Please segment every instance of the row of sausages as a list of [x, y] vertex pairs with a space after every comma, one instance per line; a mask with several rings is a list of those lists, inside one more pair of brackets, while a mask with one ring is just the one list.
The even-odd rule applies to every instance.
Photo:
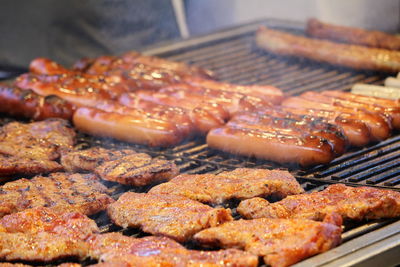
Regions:
[[[305, 166], [327, 163], [337, 156], [342, 155], [350, 145], [359, 147], [388, 138], [393, 129], [400, 129], [400, 110], [397, 101], [361, 96], [337, 91], [327, 91], [322, 93], [308, 92], [296, 97], [285, 98], [280, 90], [271, 86], [245, 86], [219, 82], [211, 79], [211, 72], [174, 62], [168, 65], [168, 61], [135, 53], [128, 53], [120, 57], [101, 57], [97, 59], [84, 59], [76, 63], [72, 69], [67, 69], [47, 59], [36, 59], [31, 63], [30, 72], [17, 78], [14, 86], [0, 86], [0, 111], [39, 120], [49, 117], [58, 117], [70, 119], [78, 129], [93, 135], [111, 137], [119, 140], [153, 146], [172, 146], [194, 136], [207, 135], [207, 142], [210, 147], [236, 154], [261, 158], [283, 163], [298, 163]], [[157, 72], [145, 72], [150, 68]], [[174, 76], [175, 81], [165, 78]], [[139, 69], [145, 71], [138, 74]], [[142, 88], [139, 84], [147, 85]]]

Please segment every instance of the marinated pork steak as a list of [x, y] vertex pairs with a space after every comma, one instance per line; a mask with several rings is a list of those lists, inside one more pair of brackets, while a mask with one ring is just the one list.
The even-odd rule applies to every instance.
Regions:
[[69, 212], [74, 211], [89, 215], [93, 214], [105, 209], [107, 205], [114, 201], [112, 198], [106, 194], [107, 190], [98, 180], [96, 176], [92, 174], [82, 175], [83, 174], [52, 173], [49, 177], [37, 176], [29, 180], [23, 178], [0, 186], [0, 217], [9, 214], [21, 211], [26, 209], [38, 207], [48, 207], [61, 212]]
[[96, 168], [95, 169], [95, 173], [99, 175], [102, 179], [128, 185], [139, 186], [143, 186], [159, 182], [167, 181], [178, 175], [179, 171], [176, 165], [171, 161], [161, 159], [153, 158], [147, 154], [143, 153], [138, 153], [134, 154], [130, 154], [110, 161], [105, 162]]
[[158, 237], [152, 236], [141, 238], [136, 238], [125, 236], [119, 233], [105, 233], [107, 234], [97, 235], [88, 240], [91, 247], [91, 258], [98, 259], [104, 263], [98, 266], [169, 266], [173, 267], [194, 266], [211, 266], [220, 267], [224, 266], [243, 267], [254, 267], [258, 265], [258, 257], [249, 253], [234, 249], [214, 251], [201, 251], [189, 250], [182, 246], [178, 243], [166, 237]]
[[48, 173], [53, 172], [60, 171], [64, 168], [60, 164], [55, 161], [44, 159], [34, 159], [9, 155], [0, 154], [0, 175], [4, 175], [6, 176], [22, 174], [25, 175], [33, 175], [43, 173]]
[[233, 220], [229, 209], [219, 208], [214, 208], [196, 201], [184, 197], [173, 195], [151, 194], [127, 192], [122, 195], [117, 201], [107, 207], [108, 214], [114, 223], [123, 227], [139, 227], [144, 231], [156, 235], [163, 235], [181, 242], [187, 241], [196, 233], [207, 228], [217, 226], [225, 222]]
[[108, 149], [100, 147], [93, 147], [85, 150], [81, 150], [69, 151], [61, 155], [61, 163], [65, 170], [71, 172], [80, 172], [84, 171], [93, 172], [95, 168], [102, 164], [102, 163], [117, 159], [127, 155], [137, 153], [133, 150], [118, 150]]
[[180, 175], [168, 182], [153, 187], [149, 192], [155, 194], [170, 194], [183, 196], [195, 200], [205, 203], [218, 204], [230, 199], [246, 199], [258, 196], [265, 196], [274, 195], [282, 198], [290, 195], [304, 193], [303, 189], [293, 176], [288, 171], [239, 168], [233, 171], [228, 171], [217, 174], [208, 174], [192, 175], [186, 174]]
[[285, 267], [293, 264], [311, 256], [328, 250], [333, 247], [337, 246], [341, 241], [341, 217], [335, 213], [331, 216], [326, 218], [325, 222], [318, 222], [310, 220], [298, 219], [268, 219], [264, 218], [251, 220], [241, 220], [229, 222], [217, 227], [207, 229], [197, 233], [194, 237], [198, 242], [204, 245], [228, 248], [240, 248], [255, 255], [263, 256], [265, 263], [273, 267]]
[[67, 149], [71, 149], [74, 143], [75, 133], [68, 125], [67, 121], [60, 119], [48, 119], [43, 121], [30, 123], [27, 124], [18, 122], [12, 122], [7, 124], [0, 128], [0, 154], [3, 154], [35, 159], [44, 159], [53, 160], [59, 158], [61, 150]]
[[334, 212], [340, 214], [344, 220], [350, 219], [357, 220], [400, 217], [400, 193], [393, 191], [380, 189], [369, 187], [351, 187], [340, 184], [329, 185], [324, 191], [294, 196], [290, 196], [278, 202], [270, 203], [266, 200], [259, 198], [254, 198], [241, 202], [237, 209], [240, 214], [246, 218], [296, 218], [318, 220], [323, 220], [326, 215]]
[[89, 244], [84, 241], [92, 235], [99, 232], [99, 230], [95, 222], [84, 215], [74, 212], [60, 213], [48, 208], [40, 207], [31, 209], [5, 216], [0, 220], [0, 258], [4, 260], [13, 260], [36, 261], [46, 262], [67, 257], [74, 257], [82, 259], [86, 258], [89, 253]]

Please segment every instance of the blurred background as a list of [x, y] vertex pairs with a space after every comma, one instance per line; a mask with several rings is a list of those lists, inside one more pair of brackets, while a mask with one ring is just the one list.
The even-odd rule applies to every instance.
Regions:
[[207, 33], [265, 18], [275, 18], [303, 22], [310, 17], [315, 17], [327, 22], [397, 33], [399, 26], [400, 0], [338, 0], [334, 1], [324, 0], [179, 0], [74, 0], [34, 0], [30, 1], [16, 0], [2, 0], [0, 12], [0, 68], [26, 67], [33, 58], [45, 56], [67, 65], [82, 57], [94, 57], [105, 54], [117, 54], [130, 50], [140, 50], [160, 42], [180, 39]]

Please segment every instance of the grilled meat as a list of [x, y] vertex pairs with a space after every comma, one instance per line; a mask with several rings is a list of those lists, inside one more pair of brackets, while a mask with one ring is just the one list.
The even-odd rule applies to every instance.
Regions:
[[246, 267], [257, 266], [258, 262], [258, 257], [246, 252], [233, 249], [214, 251], [201, 251], [189, 250], [185, 248], [178, 243], [166, 237], [155, 237], [153, 236], [141, 238], [136, 238], [124, 236], [119, 233], [106, 233], [108, 234], [96, 235], [89, 242], [91, 246], [91, 257], [105, 262], [105, 266], [169, 266], [173, 267], [188, 266], [213, 266], [217, 267], [221, 266]]
[[11, 122], [0, 128], [0, 153], [19, 157], [23, 157], [42, 160], [45, 159], [53, 160], [59, 158], [61, 150], [73, 148], [75, 133], [68, 125], [66, 121], [59, 119], [49, 119], [44, 121], [25, 124], [17, 122]]
[[150, 184], [169, 180], [178, 175], [179, 171], [176, 165], [171, 161], [161, 159], [153, 158], [147, 154], [143, 153], [138, 153], [134, 154], [129, 154], [113, 160], [108, 161], [95, 168], [95, 172], [103, 179], [129, 185], [138, 186], [142, 186]]
[[259, 47], [269, 52], [277, 54], [301, 57], [328, 63], [330, 64], [339, 65], [356, 69], [362, 69], [379, 71], [394, 72], [400, 71], [400, 52], [383, 49], [365, 47], [357, 45], [352, 45], [336, 43], [324, 40], [318, 40], [270, 29], [265, 27], [261, 27], [256, 34], [256, 42]]
[[175, 145], [182, 141], [184, 137], [179, 129], [174, 122], [170, 121], [161, 120], [158, 118], [153, 117], [143, 110], [139, 110], [134, 114], [122, 114], [114, 112], [106, 112], [99, 109], [87, 107], [81, 107], [74, 113], [73, 120], [75, 126], [82, 131], [97, 136], [111, 137], [122, 141], [143, 144], [151, 146], [159, 146], [163, 147]]
[[[231, 127], [240, 128], [257, 129], [268, 132], [275, 132], [277, 131], [282, 133], [291, 134], [295, 136], [306, 137], [312, 135], [325, 139], [330, 143], [336, 155], [340, 155], [344, 153], [347, 146], [347, 140], [341, 129], [331, 124], [325, 123], [317, 118], [313, 120], [304, 117], [294, 119], [281, 116], [273, 116], [269, 111], [264, 113], [242, 113], [235, 116], [226, 124]], [[290, 113], [285, 116], [290, 116]]]
[[100, 165], [105, 162], [119, 158], [127, 155], [137, 153], [133, 150], [117, 150], [107, 149], [100, 147], [92, 147], [85, 150], [80, 150], [70, 151], [61, 155], [61, 163], [65, 170], [69, 172], [80, 172], [85, 171], [92, 172]]
[[84, 241], [93, 234], [100, 232], [95, 222], [82, 214], [74, 212], [64, 213], [60, 213], [56, 212], [52, 209], [40, 207], [40, 208], [31, 209], [5, 216], [0, 221], [0, 258], [4, 260], [40, 261], [45, 262], [67, 257], [86, 258], [89, 252], [89, 245]]
[[316, 19], [309, 19], [307, 23], [306, 31], [309, 36], [341, 42], [345, 43], [356, 44], [364, 46], [394, 50], [400, 50], [400, 38], [397, 36], [378, 31], [374, 31], [366, 30], [359, 28], [335, 25], [322, 22]]
[[222, 208], [212, 208], [209, 206], [184, 197], [174, 195], [150, 194], [127, 192], [122, 195], [116, 202], [108, 206], [107, 210], [108, 214], [114, 223], [122, 227], [139, 227], [144, 231], [156, 235], [163, 235], [181, 242], [187, 241], [196, 233], [206, 228], [213, 227], [233, 219], [229, 210]]
[[54, 161], [49, 160], [45, 159], [37, 159], [23, 158], [7, 155], [0, 154], [0, 175], [8, 176], [13, 175], [33, 175], [43, 173], [48, 173], [53, 172], [60, 171], [64, 168], [60, 164]]
[[75, 107], [68, 102], [54, 95], [48, 96], [42, 96], [37, 94], [31, 90], [23, 90], [17, 87], [0, 84], [0, 111], [14, 116], [29, 118], [36, 120], [41, 120], [49, 118], [61, 118], [71, 120]]
[[270, 203], [263, 199], [257, 198], [246, 200], [241, 202], [237, 210], [243, 216], [247, 218], [296, 218], [317, 220], [321, 220], [330, 213], [334, 212], [341, 215], [344, 220], [357, 220], [387, 218], [400, 217], [400, 193], [394, 191], [379, 189], [368, 187], [351, 187], [340, 184], [335, 184], [328, 187], [322, 191], [294, 196], [290, 196], [278, 202]]
[[283, 198], [289, 195], [303, 193], [304, 191], [294, 177], [286, 171], [274, 170], [239, 168], [233, 171], [222, 172], [216, 175], [212, 174], [189, 175], [187, 174], [180, 175], [168, 182], [153, 187], [149, 192], [155, 194], [170, 194], [183, 196], [195, 200], [205, 203], [219, 204], [230, 199], [246, 199], [258, 196], [267, 196], [272, 195]]
[[266, 263], [273, 267], [283, 267], [288, 266], [311, 256], [325, 251], [340, 244], [341, 240], [341, 223], [340, 216], [334, 214], [323, 222], [317, 222], [310, 220], [266, 219], [266, 218], [251, 220], [240, 220], [226, 223], [218, 227], [210, 228], [197, 233], [194, 237], [197, 241], [204, 245], [228, 248], [241, 248], [255, 255], [263, 256]]
[[21, 211], [26, 209], [38, 207], [49, 207], [55, 210], [66, 212], [73, 211], [79, 212], [83, 214], [90, 215], [105, 209], [107, 205], [114, 200], [106, 194], [106, 188], [102, 184], [98, 182], [98, 178], [92, 174], [83, 175], [81, 174], [54, 173], [47, 177], [37, 176], [31, 179], [20, 179], [0, 186], [0, 217], [9, 214]]
[[[334, 159], [335, 153], [330, 143], [324, 138], [316, 136], [308, 136], [304, 137], [300, 136], [298, 132], [288, 129], [284, 131], [279, 131], [273, 128], [268, 131], [258, 129], [254, 129], [254, 125], [242, 125], [238, 127], [228, 125], [220, 128], [216, 128], [210, 131], [207, 136], [207, 144], [212, 148], [237, 155], [260, 158], [277, 162], [284, 164], [298, 164], [302, 166], [308, 166], [328, 163]], [[284, 132], [289, 130], [289, 133]]]

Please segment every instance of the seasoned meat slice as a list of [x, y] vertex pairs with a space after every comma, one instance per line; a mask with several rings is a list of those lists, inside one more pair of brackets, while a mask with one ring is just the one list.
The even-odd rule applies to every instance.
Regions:
[[400, 193], [393, 191], [380, 189], [369, 187], [351, 187], [340, 184], [329, 185], [324, 191], [294, 196], [290, 196], [278, 202], [270, 203], [263, 199], [257, 198], [246, 200], [239, 204], [238, 211], [241, 215], [247, 218], [300, 218], [316, 220], [321, 220], [328, 214], [334, 212], [340, 214], [344, 220], [349, 219], [353, 220], [374, 219], [400, 217]]
[[89, 245], [84, 241], [93, 234], [99, 232], [96, 223], [84, 215], [74, 212], [64, 213], [60, 213], [48, 208], [40, 207], [31, 209], [5, 216], [0, 220], [0, 259], [8, 260], [40, 261], [45, 262], [67, 257], [86, 258], [89, 253]]
[[57, 162], [45, 159], [33, 159], [8, 155], [0, 154], [0, 175], [5, 175], [5, 176], [22, 174], [20, 175], [33, 175], [43, 173], [47, 173], [59, 171], [64, 168]]
[[60, 119], [48, 119], [43, 121], [30, 123], [26, 124], [18, 122], [11, 122], [0, 128], [0, 153], [14, 156], [31, 158], [36, 159], [47, 159], [52, 160], [57, 159], [60, 155], [60, 150], [69, 149], [74, 145], [75, 133], [69, 126], [67, 121]]
[[217, 227], [207, 229], [197, 233], [194, 237], [197, 241], [204, 245], [213, 246], [218, 246], [226, 248], [241, 248], [255, 255], [263, 256], [266, 263], [273, 267], [282, 267], [291, 265], [308, 257], [325, 251], [338, 245], [341, 241], [341, 218], [338, 214], [333, 214], [323, 222], [300, 219], [268, 219], [264, 218], [251, 220], [241, 220], [229, 222]]
[[128, 185], [138, 186], [142, 186], [150, 184], [169, 180], [179, 174], [179, 171], [176, 165], [171, 161], [161, 159], [153, 158], [147, 154], [143, 153], [137, 153], [124, 156], [117, 159], [106, 162], [95, 168], [95, 171], [102, 179]]
[[171, 194], [184, 196], [204, 203], [220, 204], [229, 199], [245, 199], [260, 196], [265, 196], [274, 195], [280, 197], [284, 197], [288, 195], [304, 193], [304, 191], [294, 177], [288, 171], [239, 168], [235, 170], [223, 172], [217, 175], [211, 174], [192, 175], [184, 174], [176, 177], [170, 181], [152, 188], [149, 193], [160, 194]]
[[116, 150], [108, 149], [100, 147], [93, 147], [85, 150], [71, 151], [61, 154], [61, 163], [66, 171], [73, 172], [89, 171], [92, 172], [98, 166], [105, 162], [119, 158], [127, 155], [137, 153], [133, 150]]
[[136, 238], [125, 236], [119, 233], [109, 233], [95, 236], [88, 241], [91, 247], [91, 257], [105, 262], [105, 266], [177, 266], [211, 266], [215, 267], [224, 266], [248, 267], [257, 266], [258, 262], [258, 257], [246, 252], [234, 249], [214, 251], [201, 251], [189, 250], [179, 244], [171, 239], [164, 237], [157, 237], [153, 236], [141, 238]]
[[123, 227], [139, 227], [144, 231], [156, 235], [164, 235], [181, 242], [187, 241], [196, 233], [207, 228], [217, 226], [227, 221], [233, 220], [229, 209], [219, 208], [214, 208], [196, 201], [184, 197], [173, 195], [162, 195], [127, 192], [122, 195], [117, 201], [107, 207], [108, 214], [114, 223]]
[[7, 183], [0, 187], [0, 217], [23, 210], [36, 207], [49, 207], [55, 210], [66, 212], [75, 211], [88, 215], [96, 213], [106, 208], [107, 205], [114, 200], [106, 194], [107, 188], [100, 183], [95, 175], [91, 174], [84, 175], [80, 174], [56, 173], [52, 173], [49, 177], [37, 176], [31, 179], [21, 179]]

